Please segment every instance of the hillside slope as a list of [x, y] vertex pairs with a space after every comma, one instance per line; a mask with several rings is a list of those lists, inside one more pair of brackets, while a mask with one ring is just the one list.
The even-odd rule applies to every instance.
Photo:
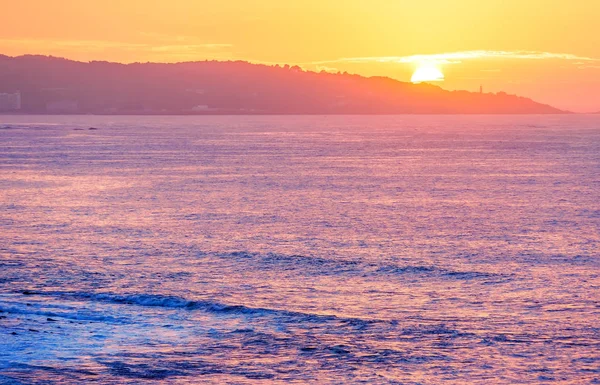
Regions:
[[125, 64], [102, 62], [86, 63], [45, 56], [24, 56], [16, 57], [0, 56], [0, 92], [21, 92], [22, 113], [82, 113], [203, 114], [207, 113], [250, 114], [447, 114], [543, 114], [564, 112], [550, 106], [537, 103], [529, 99], [503, 93], [484, 94], [461, 91], [448, 91], [430, 84], [413, 84], [382, 77], [365, 77], [357, 75], [308, 72], [298, 67], [261, 65], [238, 61], [234, 62], [207, 61], [170, 64], [146, 63]]

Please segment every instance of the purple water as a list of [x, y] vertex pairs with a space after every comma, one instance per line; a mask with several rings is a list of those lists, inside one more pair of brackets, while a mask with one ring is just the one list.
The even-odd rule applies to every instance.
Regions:
[[0, 116], [0, 384], [106, 383], [329, 384], [587, 384], [600, 383], [600, 116], [428, 116], [192, 117]]

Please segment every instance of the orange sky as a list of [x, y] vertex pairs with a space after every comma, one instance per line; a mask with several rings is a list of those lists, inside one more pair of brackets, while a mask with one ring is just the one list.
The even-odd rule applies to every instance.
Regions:
[[82, 60], [106, 60], [123, 62], [146, 61], [168, 62], [211, 59], [239, 59], [257, 62], [298, 64], [308, 69], [353, 72], [369, 75], [384, 75], [407, 81], [417, 66], [425, 63], [437, 65], [445, 75], [445, 81], [438, 84], [444, 88], [478, 90], [481, 83], [488, 92], [504, 91], [530, 97], [558, 107], [582, 112], [600, 110], [600, 0], [313, 0], [293, 1], [271, 0], [102, 0], [23, 0], [10, 2], [3, 0], [0, 16], [0, 53], [11, 55], [30, 53], [48, 54]]

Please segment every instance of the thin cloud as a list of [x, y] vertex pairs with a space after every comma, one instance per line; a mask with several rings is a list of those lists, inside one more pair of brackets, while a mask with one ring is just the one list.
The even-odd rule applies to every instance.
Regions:
[[153, 46], [149, 46], [152, 51], [161, 52], [195, 52], [201, 50], [215, 50], [229, 48], [233, 46], [230, 44], [182, 44], [178, 45]]
[[585, 62], [595, 62], [600, 61], [600, 59], [564, 53], [559, 53], [532, 51], [500, 51], [478, 50], [433, 54], [424, 54], [405, 56], [360, 57], [343, 58], [327, 61], [312, 62], [311, 64], [348, 63], [391, 63], [406, 64], [423, 63], [446, 64], [455, 64], [470, 60], [499, 59], [513, 59], [546, 60], [550, 59]]
[[206, 48], [228, 48], [233, 46], [232, 44], [212, 43], [202, 43], [198, 41], [198, 37], [194, 36], [184, 35], [170, 35], [158, 33], [150, 32], [138, 32], [138, 34], [144, 41], [153, 42], [161, 42], [161, 45], [169, 46], [170, 45], [179, 45], [200, 46]]
[[327, 66], [319, 65], [315, 69], [319, 72], [323, 71], [331, 73], [334, 73], [339, 72], [339, 69], [337, 68]]
[[0, 47], [17, 49], [25, 53], [41, 51], [44, 53], [61, 53], [75, 49], [77, 52], [96, 53], [106, 52], [108, 50], [122, 52], [128, 52], [138, 54], [142, 56], [157, 54], [166, 55], [165, 58], [190, 60], [196, 59], [210, 55], [228, 56], [232, 53], [228, 52], [233, 46], [232, 44], [212, 43], [202, 43], [180, 42], [176, 40], [167, 44], [136, 43], [116, 41], [92, 40], [60, 40], [26, 39], [0, 39]]
[[144, 47], [144, 44], [126, 43], [105, 41], [93, 40], [47, 40], [25, 39], [0, 39], [0, 46], [7, 47], [32, 48], [36, 48], [43, 47], [46, 51], [50, 48], [82, 48], [87, 50], [94, 49], [120, 48], [121, 49], [135, 49]]

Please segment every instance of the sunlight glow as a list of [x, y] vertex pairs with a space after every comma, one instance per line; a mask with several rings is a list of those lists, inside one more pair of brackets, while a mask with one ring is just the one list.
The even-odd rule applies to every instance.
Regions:
[[444, 81], [444, 75], [435, 65], [431, 64], [422, 64], [416, 69], [411, 78], [411, 82], [415, 83], [430, 82], [440, 81]]

